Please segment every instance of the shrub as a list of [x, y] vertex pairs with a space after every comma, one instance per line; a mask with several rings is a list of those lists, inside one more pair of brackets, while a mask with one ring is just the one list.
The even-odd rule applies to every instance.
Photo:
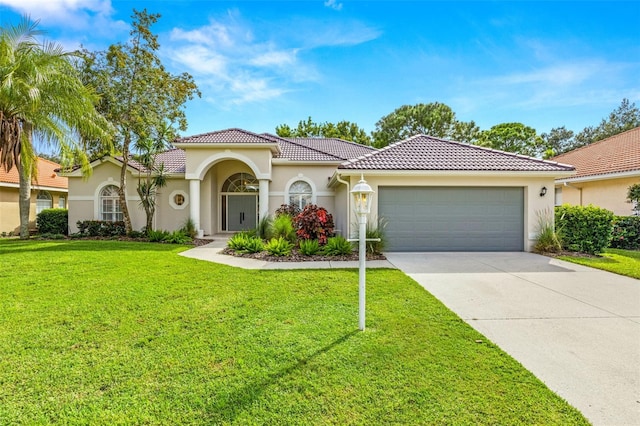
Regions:
[[313, 205], [306, 205], [302, 212], [297, 215], [294, 220], [297, 229], [296, 233], [299, 238], [304, 240], [317, 239], [320, 245], [326, 244], [329, 237], [332, 237], [334, 232], [334, 224], [332, 215], [328, 213], [326, 209]]
[[290, 242], [295, 243], [296, 239], [296, 231], [294, 226], [293, 219], [289, 215], [283, 214], [275, 217], [272, 222], [270, 232], [272, 238], [284, 238]]
[[97, 237], [101, 236], [104, 237], [109, 237], [126, 236], [126, 229], [123, 221], [118, 221], [114, 222], [108, 221], [87, 220], [75, 222], [82, 236]]
[[177, 230], [172, 232], [168, 232], [162, 242], [173, 244], [184, 244], [192, 242], [192, 238], [184, 233], [182, 230]]
[[613, 213], [605, 209], [593, 206], [573, 206], [566, 204], [555, 208], [555, 216], [557, 228], [560, 232], [560, 238], [564, 248], [574, 251], [582, 252], [592, 254], [597, 254], [603, 251], [609, 245], [611, 237]]
[[615, 248], [632, 250], [636, 250], [640, 249], [640, 216], [616, 216], [613, 221], [613, 227], [610, 247]]
[[160, 230], [149, 230], [147, 231], [147, 235], [148, 237], [150, 242], [163, 242], [169, 236], [169, 232], [168, 231]]
[[320, 251], [320, 246], [318, 241], [316, 240], [302, 240], [300, 243], [300, 248], [299, 250], [302, 255], [307, 256], [312, 256], [316, 254]]
[[133, 230], [127, 234], [127, 237], [137, 239], [147, 238], [146, 232]]
[[268, 240], [272, 238], [271, 232], [272, 224], [272, 220], [270, 216], [266, 216], [261, 219], [260, 220], [256, 229], [256, 236], [264, 240]]
[[243, 232], [239, 232], [233, 235], [227, 242], [227, 247], [235, 251], [242, 252], [244, 251], [247, 245], [249, 240], [252, 237], [248, 232], [244, 231]]
[[65, 239], [65, 235], [64, 234], [56, 233], [44, 233], [39, 236], [40, 239], [52, 240], [56, 240]]
[[550, 210], [537, 211], [538, 221], [538, 231], [535, 242], [532, 250], [537, 253], [554, 253], [560, 251], [562, 247], [558, 234], [555, 231], [553, 219], [554, 218]]
[[381, 254], [386, 247], [387, 242], [385, 230], [386, 228], [386, 223], [387, 223], [385, 219], [379, 219], [375, 226], [372, 221], [367, 222], [366, 233], [366, 239], [378, 239], [381, 241], [366, 241], [366, 252], [372, 254]]
[[54, 209], [46, 209], [40, 212], [37, 216], [37, 224], [38, 232], [42, 234], [57, 234], [68, 235], [68, 210], [56, 208]]
[[180, 230], [186, 235], [190, 237], [192, 239], [196, 237], [198, 232], [196, 228], [195, 223], [191, 218], [187, 218], [189, 219], [186, 219], [182, 226]]
[[282, 204], [275, 212], [276, 217], [282, 215], [287, 215], [293, 218], [299, 214], [301, 212], [300, 208], [296, 205], [292, 204]]
[[261, 238], [257, 237], [249, 237], [246, 242], [243, 252], [248, 253], [258, 253], [264, 250], [264, 244]]
[[286, 256], [290, 255], [293, 248], [293, 244], [284, 238], [280, 237], [281, 238], [272, 238], [265, 246], [266, 251], [270, 254], [274, 256]]
[[353, 249], [351, 243], [341, 236], [329, 238], [326, 244], [323, 249], [323, 254], [330, 256], [340, 256], [347, 255], [351, 254]]

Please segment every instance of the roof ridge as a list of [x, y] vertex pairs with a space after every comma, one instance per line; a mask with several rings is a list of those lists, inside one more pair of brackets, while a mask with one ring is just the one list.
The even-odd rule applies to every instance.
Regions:
[[272, 141], [260, 134], [256, 133], [236, 127], [232, 127], [227, 129], [219, 130], [192, 135], [179, 138], [175, 139], [174, 142], [181, 143], [189, 143], [187, 142], [180, 142], [189, 139], [193, 139], [205, 136], [209, 136], [226, 132], [237, 131], [246, 135], [253, 136], [272, 142]]

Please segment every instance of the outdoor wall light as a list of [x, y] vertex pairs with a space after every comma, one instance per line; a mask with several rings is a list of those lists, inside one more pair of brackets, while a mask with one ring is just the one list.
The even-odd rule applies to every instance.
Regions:
[[543, 186], [540, 191], [540, 197], [544, 197], [545, 196], [547, 192], [547, 188], [544, 186]]

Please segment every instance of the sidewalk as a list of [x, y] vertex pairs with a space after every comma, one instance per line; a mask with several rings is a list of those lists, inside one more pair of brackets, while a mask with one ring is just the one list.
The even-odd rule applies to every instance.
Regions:
[[[265, 269], [265, 270], [290, 269], [330, 269], [359, 268], [359, 261], [319, 261], [297, 262], [272, 262], [247, 258], [230, 256], [221, 253], [226, 246], [227, 241], [224, 237], [218, 239], [214, 239], [211, 243], [181, 252], [180, 255], [186, 257], [252, 270]], [[374, 260], [366, 262], [366, 268], [388, 268], [397, 269], [388, 260]]]

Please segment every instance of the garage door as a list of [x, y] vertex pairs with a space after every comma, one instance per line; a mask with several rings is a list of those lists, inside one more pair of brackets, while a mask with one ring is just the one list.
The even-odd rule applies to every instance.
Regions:
[[524, 247], [524, 201], [523, 188], [508, 187], [379, 187], [378, 202], [379, 216], [387, 221], [386, 232], [389, 251], [522, 251]]

